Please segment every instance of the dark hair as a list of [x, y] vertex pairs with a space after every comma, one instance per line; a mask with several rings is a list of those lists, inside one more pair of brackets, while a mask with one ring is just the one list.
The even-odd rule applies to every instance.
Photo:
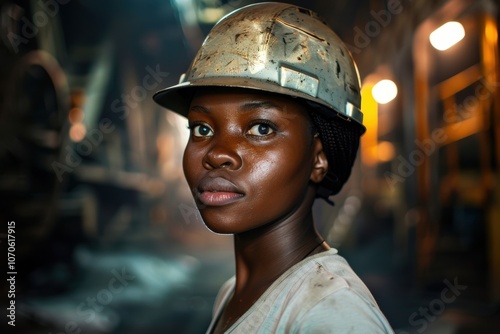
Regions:
[[[352, 167], [356, 158], [359, 146], [360, 137], [364, 130], [360, 125], [353, 121], [347, 120], [335, 115], [330, 118], [325, 117], [316, 111], [319, 106], [315, 106], [314, 110], [310, 113], [313, 125], [317, 131], [322, 142], [324, 151], [327, 158], [329, 167], [326, 177], [320, 184], [317, 191], [317, 196], [324, 199], [329, 203], [333, 204], [329, 199], [329, 197], [338, 193], [347, 181], [351, 173]], [[327, 113], [332, 114], [331, 109]]]

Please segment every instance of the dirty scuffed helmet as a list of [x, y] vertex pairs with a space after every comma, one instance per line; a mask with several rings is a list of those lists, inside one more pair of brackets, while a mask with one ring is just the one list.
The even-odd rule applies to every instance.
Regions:
[[318, 196], [325, 199], [339, 192], [349, 176], [358, 150], [360, 136], [365, 130], [363, 123], [363, 115], [360, 110], [361, 99], [359, 75], [354, 61], [346, 46], [318, 15], [307, 9], [284, 3], [267, 2], [245, 6], [230, 13], [224, 17], [212, 28], [188, 69], [181, 77], [179, 84], [159, 91], [153, 97], [158, 104], [186, 117], [195, 87], [238, 87], [280, 94], [300, 99], [310, 110], [313, 123], [321, 138], [329, 163], [329, 171], [318, 189]]

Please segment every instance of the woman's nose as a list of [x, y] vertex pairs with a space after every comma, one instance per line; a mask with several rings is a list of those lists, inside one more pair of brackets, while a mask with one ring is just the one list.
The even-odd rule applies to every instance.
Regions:
[[234, 141], [228, 138], [222, 139], [223, 138], [217, 139], [214, 138], [213, 144], [207, 152], [204, 157], [203, 162], [204, 167], [208, 169], [212, 169], [225, 168], [233, 170], [237, 170], [241, 167], [242, 161], [241, 157], [238, 152], [237, 147]]

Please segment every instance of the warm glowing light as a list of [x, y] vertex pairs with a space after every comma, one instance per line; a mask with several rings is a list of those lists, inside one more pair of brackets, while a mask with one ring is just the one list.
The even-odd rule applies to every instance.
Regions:
[[377, 154], [380, 161], [387, 162], [393, 160], [393, 159], [395, 155], [395, 149], [394, 145], [390, 142], [385, 141], [381, 141], [378, 145], [377, 150]]
[[444, 24], [432, 32], [429, 37], [431, 45], [438, 50], [442, 51], [448, 49], [463, 39], [465, 35], [465, 31], [463, 25], [460, 23], [455, 21], [451, 21]]
[[76, 123], [71, 126], [69, 132], [70, 139], [74, 142], [79, 142], [84, 139], [84, 138], [86, 134], [86, 128], [84, 124], [80, 123]]
[[380, 104], [385, 104], [391, 101], [396, 97], [398, 92], [396, 84], [390, 80], [382, 80], [373, 86], [372, 90], [372, 94], [375, 100]]
[[489, 19], [486, 23], [485, 28], [485, 33], [487, 40], [491, 42], [492, 43], [496, 43], [498, 38], [498, 33], [496, 25], [491, 21]]
[[361, 138], [361, 156], [363, 164], [370, 166], [374, 166], [377, 162], [377, 156], [373, 149], [377, 146], [378, 136], [378, 104], [372, 94], [373, 83], [366, 83], [362, 85], [361, 93], [362, 97], [361, 101], [361, 109], [364, 113], [363, 122], [366, 128], [366, 133]]
[[68, 114], [68, 119], [71, 124], [73, 124], [80, 123], [83, 119], [83, 110], [75, 107], [70, 110]]

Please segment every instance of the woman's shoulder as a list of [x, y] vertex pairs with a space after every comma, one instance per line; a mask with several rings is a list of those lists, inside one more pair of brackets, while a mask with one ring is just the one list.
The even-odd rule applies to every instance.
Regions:
[[[276, 332], [299, 333], [316, 332], [321, 333], [323, 329], [327, 332], [334, 329], [341, 331], [345, 330], [350, 326], [354, 326], [354, 332], [361, 333], [365, 330], [370, 329], [374, 332], [387, 333], [391, 332], [390, 326], [378, 307], [371, 294], [359, 277], [353, 271], [345, 259], [337, 254], [335, 248], [331, 250], [314, 255], [296, 264], [276, 280], [257, 301], [233, 326], [234, 333], [267, 333], [269, 328], [280, 329]], [[231, 295], [234, 288], [235, 278], [233, 277], [224, 283], [219, 292], [215, 307], [215, 317]], [[377, 332], [376, 328], [382, 329]]]
[[[286, 326], [290, 332], [316, 332], [321, 329], [330, 330], [335, 329], [341, 331], [345, 330], [360, 333], [364, 330], [372, 330], [370, 332], [391, 333], [392, 329], [379, 308], [375, 300], [367, 287], [351, 268], [346, 260], [335, 251], [328, 251], [307, 259], [298, 270], [296, 275], [288, 276], [288, 283], [289, 289], [282, 290], [287, 296], [282, 311], [287, 319]], [[300, 326], [300, 330], [297, 330], [296, 326]]]
[[375, 300], [366, 286], [351, 268], [348, 263], [343, 257], [339, 255], [335, 249], [317, 254], [301, 262], [295, 271], [284, 277], [282, 277], [284, 285], [289, 287], [289, 292], [295, 299], [300, 301], [303, 310], [316, 304], [324, 298], [332, 298], [341, 291], [348, 295], [352, 294], [357, 296], [369, 304], [376, 304]]
[[373, 298], [369, 290], [343, 257], [339, 255], [337, 251], [333, 249], [329, 251], [318, 254], [316, 257], [311, 257], [306, 265], [308, 270], [307, 275], [303, 278], [310, 280], [310, 284], [304, 285], [313, 289], [326, 287], [333, 292], [339, 289], [348, 289], [369, 299], [373, 299]]

